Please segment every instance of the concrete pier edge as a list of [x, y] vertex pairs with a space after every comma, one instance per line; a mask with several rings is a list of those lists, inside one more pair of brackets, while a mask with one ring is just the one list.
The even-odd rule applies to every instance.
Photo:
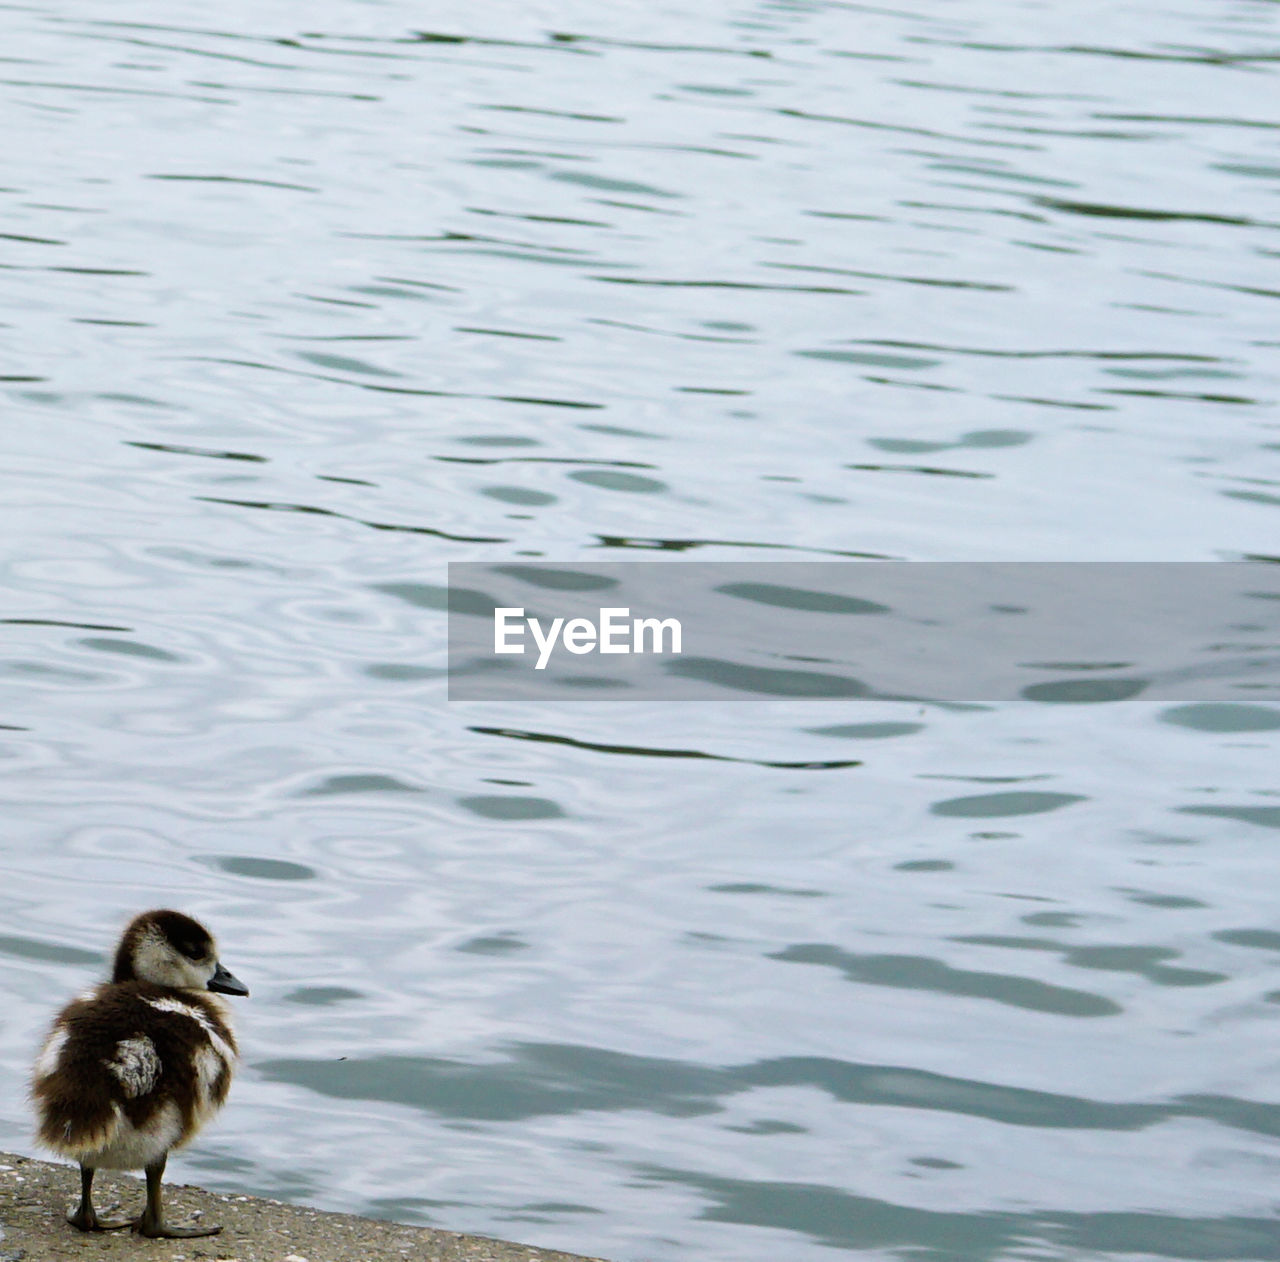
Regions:
[[[79, 1196], [79, 1179], [76, 1167], [0, 1152], [0, 1262], [61, 1262], [116, 1258], [143, 1259], [147, 1262], [604, 1262], [572, 1254], [505, 1241], [315, 1209], [239, 1194], [224, 1194], [179, 1184], [165, 1183], [165, 1218], [174, 1226], [221, 1224], [223, 1229], [218, 1236], [180, 1240], [147, 1240], [127, 1230], [83, 1234], [66, 1223], [66, 1214]], [[140, 1178], [103, 1170], [95, 1181], [95, 1205], [109, 1217], [134, 1216], [141, 1211], [144, 1191]]]

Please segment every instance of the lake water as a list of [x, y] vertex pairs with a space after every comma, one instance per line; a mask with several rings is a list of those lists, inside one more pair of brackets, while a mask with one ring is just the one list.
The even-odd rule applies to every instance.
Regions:
[[[246, 1063], [222, 1119], [172, 1166], [175, 1179], [636, 1261], [872, 1259], [1280, 1259], [1280, 921], [1276, 910], [1278, 676], [1176, 661], [1164, 687], [1074, 687], [1080, 676], [969, 708], [865, 695], [802, 700], [744, 687], [695, 701], [447, 701], [445, 587], [447, 562], [1255, 561], [1254, 595], [1274, 593], [1280, 558], [1278, 8], [1261, 0], [1109, 3], [528, 3], [50, 1], [0, 5], [0, 83], [7, 157], [1, 181], [0, 748], [7, 776], [0, 872], [0, 1146], [32, 1152], [24, 1077], [52, 1007], [101, 973], [119, 925], [145, 905], [176, 904], [208, 920], [253, 997], [237, 1005]], [[1277, 605], [1200, 651], [1274, 655]]]

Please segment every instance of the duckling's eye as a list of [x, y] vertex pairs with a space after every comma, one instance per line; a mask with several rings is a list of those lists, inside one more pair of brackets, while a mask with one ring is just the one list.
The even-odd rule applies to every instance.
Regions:
[[201, 944], [191, 941], [174, 943], [185, 957], [194, 962], [198, 962], [202, 960], [205, 953]]

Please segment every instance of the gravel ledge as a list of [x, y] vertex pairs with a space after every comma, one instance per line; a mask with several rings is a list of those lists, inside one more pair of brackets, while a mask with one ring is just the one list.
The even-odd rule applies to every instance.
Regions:
[[[64, 1219], [80, 1195], [77, 1168], [0, 1152], [0, 1262], [60, 1262], [118, 1258], [143, 1259], [147, 1262], [492, 1262], [602, 1262], [577, 1255], [485, 1238], [308, 1208], [242, 1195], [229, 1195], [166, 1182], [164, 1198], [166, 1217], [174, 1226], [191, 1226], [205, 1220], [223, 1225], [219, 1236], [182, 1240], [146, 1240], [127, 1230], [85, 1234], [73, 1229]], [[141, 1179], [101, 1170], [94, 1183], [95, 1207], [113, 1217], [141, 1213], [144, 1192]]]

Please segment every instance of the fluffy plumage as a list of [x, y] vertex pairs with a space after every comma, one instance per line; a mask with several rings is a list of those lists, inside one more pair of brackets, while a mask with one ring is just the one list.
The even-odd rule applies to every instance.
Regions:
[[69, 1003], [58, 1015], [33, 1069], [32, 1094], [37, 1110], [39, 1143], [81, 1164], [83, 1199], [69, 1221], [83, 1230], [105, 1230], [130, 1224], [101, 1222], [92, 1207], [90, 1189], [96, 1168], [146, 1169], [148, 1186], [147, 1211], [132, 1225], [145, 1236], [210, 1235], [220, 1229], [181, 1230], [164, 1225], [160, 1205], [160, 1181], [169, 1149], [186, 1144], [225, 1102], [238, 1053], [227, 1007], [212, 992], [247, 995], [247, 989], [218, 962], [214, 940], [201, 924], [176, 911], [156, 910], [137, 916], [125, 929], [115, 955], [112, 980]]

